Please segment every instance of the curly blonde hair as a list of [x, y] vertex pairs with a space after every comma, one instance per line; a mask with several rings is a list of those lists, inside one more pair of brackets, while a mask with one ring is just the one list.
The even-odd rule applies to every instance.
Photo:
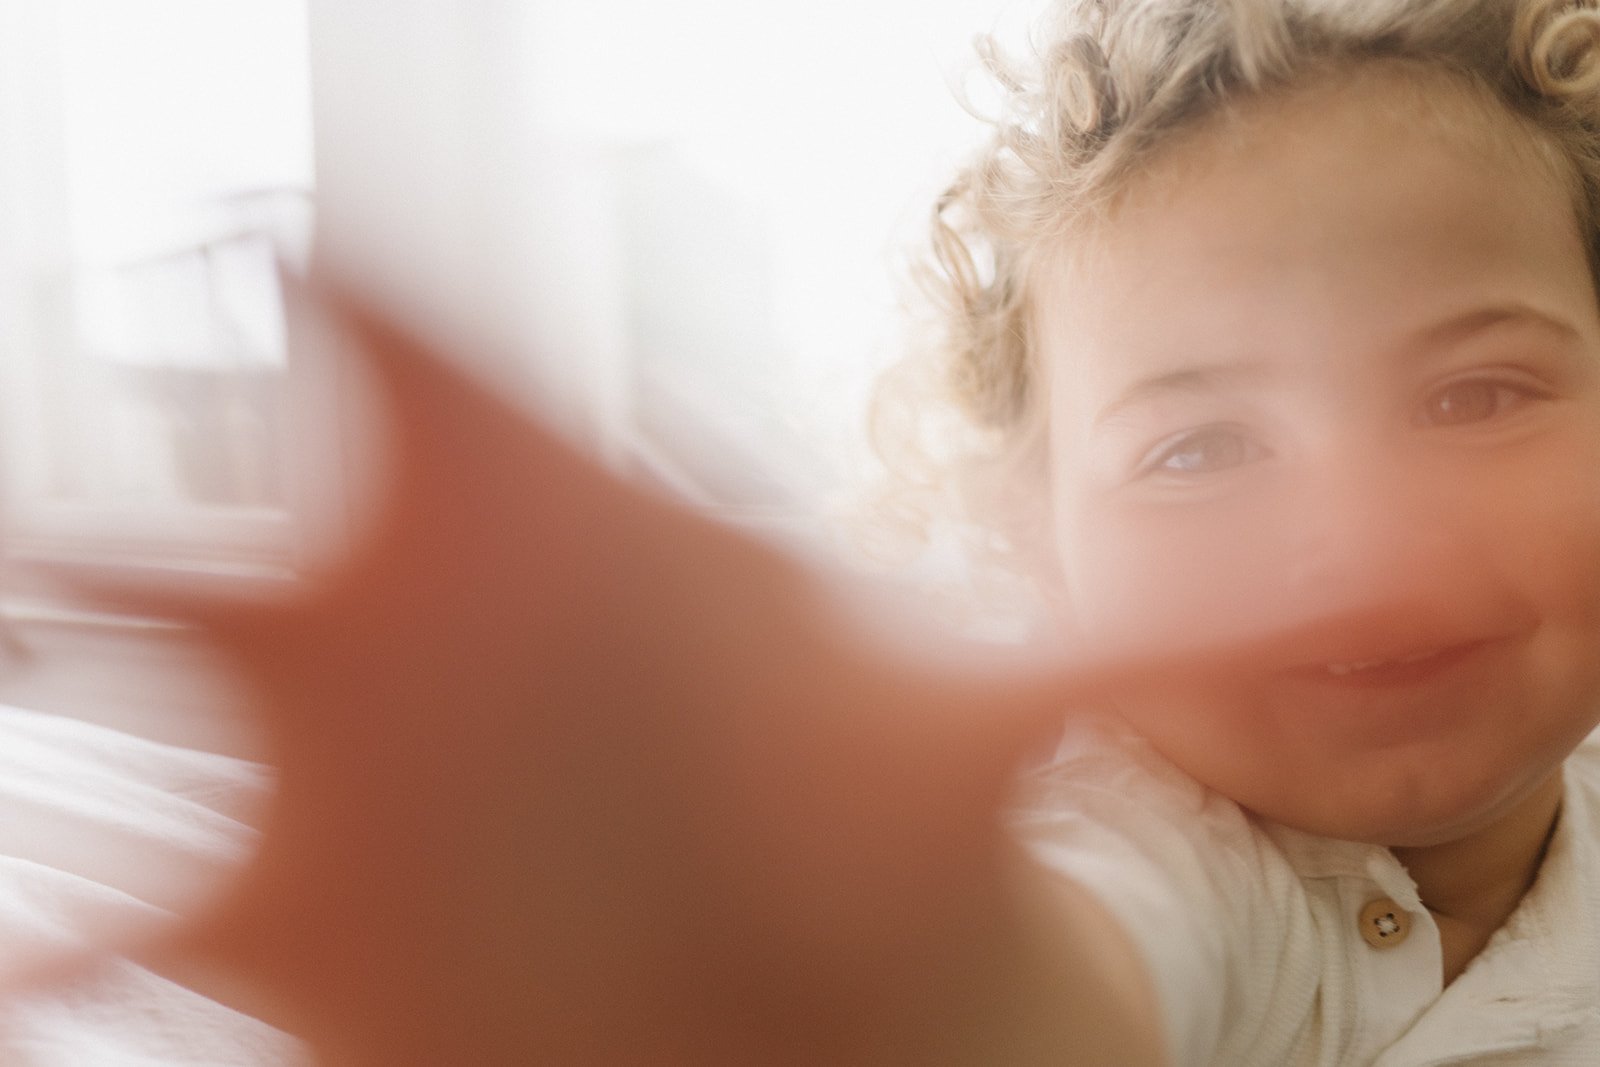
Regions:
[[1600, 0], [1062, 0], [1027, 65], [1008, 61], [990, 42], [979, 41], [980, 59], [1005, 100], [986, 142], [936, 201], [929, 251], [917, 266], [929, 321], [924, 342], [881, 380], [874, 405], [874, 441], [893, 481], [883, 511], [922, 536], [939, 520], [953, 520], [978, 558], [1026, 573], [1050, 564], [1046, 395], [1031, 333], [1030, 296], [1034, 272], [1075, 228], [1106, 216], [1116, 196], [1161, 147], [1234, 103], [1369, 62], [1398, 62], [1449, 77], [1515, 118], [1567, 181], [1594, 266], [1600, 200]]

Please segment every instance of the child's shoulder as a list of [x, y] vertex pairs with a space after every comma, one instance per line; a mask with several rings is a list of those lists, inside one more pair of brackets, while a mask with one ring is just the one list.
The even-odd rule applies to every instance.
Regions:
[[1253, 819], [1231, 800], [1205, 787], [1161, 754], [1150, 742], [1120, 720], [1108, 716], [1076, 715], [1067, 724], [1051, 758], [1024, 776], [1015, 820], [1023, 826], [1068, 822], [1094, 824], [1124, 837], [1139, 839], [1177, 837], [1208, 851], [1227, 844], [1256, 848], [1265, 838]]
[[1600, 727], [1586, 737], [1569, 756], [1564, 767], [1565, 775], [1581, 787], [1586, 787], [1600, 794]]
[[[1567, 848], [1591, 855], [1600, 852], [1595, 846], [1595, 834], [1600, 831], [1600, 729], [1596, 729], [1563, 762], [1564, 794], [1562, 811], [1552, 852], [1560, 852]], [[1563, 841], [1565, 846], [1557, 847]]]
[[[1184, 1063], [1292, 1063], [1300, 1032], [1283, 1021], [1310, 1018], [1322, 979], [1323, 948], [1316, 905], [1297, 867], [1298, 853], [1280, 841], [1275, 829], [1181, 771], [1140, 736], [1114, 720], [1085, 718], [1072, 721], [1053, 759], [1027, 776], [1014, 822], [1015, 833], [1042, 866], [1092, 892], [1138, 946], [1156, 986], [1171, 1046]], [[1319, 1025], [1337, 1031], [1338, 1018]]]
[[1567, 758], [1563, 765], [1564, 787], [1564, 799], [1559, 838], [1568, 838], [1571, 844], [1592, 851], [1595, 829], [1600, 826], [1600, 728], [1586, 738]]
[[1081, 714], [1069, 718], [1051, 758], [1024, 776], [1024, 798], [1047, 809], [1067, 791], [1076, 799], [1096, 794], [1136, 801], [1140, 807], [1168, 804], [1195, 812], [1208, 801], [1208, 791], [1158, 752], [1147, 740], [1120, 720], [1109, 716]]

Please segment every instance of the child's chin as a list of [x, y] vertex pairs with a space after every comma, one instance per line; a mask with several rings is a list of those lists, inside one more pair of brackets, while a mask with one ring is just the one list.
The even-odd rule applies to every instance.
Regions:
[[1385, 803], [1374, 797], [1350, 797], [1342, 804], [1310, 810], [1262, 811], [1257, 813], [1293, 829], [1329, 838], [1395, 848], [1424, 848], [1460, 841], [1490, 827], [1513, 810], [1529, 791], [1508, 792], [1503, 789], [1495, 791], [1470, 791]]
[[1325, 837], [1393, 848], [1425, 848], [1460, 840], [1470, 835], [1476, 827], [1453, 821], [1422, 822], [1407, 816], [1375, 817], [1359, 820], [1343, 820], [1322, 828], [1296, 827]]
[[1265, 805], [1250, 809], [1255, 816], [1299, 832], [1330, 839], [1391, 847], [1403, 847], [1423, 841], [1438, 843], [1452, 838], [1440, 828], [1429, 825], [1419, 825], [1416, 820], [1381, 812], [1346, 812], [1335, 815], [1319, 812], [1286, 811]]

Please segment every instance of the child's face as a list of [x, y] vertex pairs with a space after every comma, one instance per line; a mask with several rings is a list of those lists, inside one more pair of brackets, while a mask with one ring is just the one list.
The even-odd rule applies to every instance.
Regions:
[[1232, 124], [1202, 132], [1161, 157], [1107, 221], [1035, 290], [1038, 339], [1051, 374], [1053, 483], [1069, 611], [1088, 639], [1119, 645], [1201, 644], [1222, 636], [1264, 641], [1262, 653], [1228, 691], [1119, 709], [1155, 744], [1198, 779], [1268, 817], [1322, 834], [1400, 845], [1434, 844], [1481, 828], [1541, 787], [1600, 716], [1600, 314], [1568, 193], [1505, 119], [1476, 111], [1463, 90], [1442, 82], [1423, 89], [1439, 107], [1394, 106], [1400, 75], [1378, 72], [1250, 107]]

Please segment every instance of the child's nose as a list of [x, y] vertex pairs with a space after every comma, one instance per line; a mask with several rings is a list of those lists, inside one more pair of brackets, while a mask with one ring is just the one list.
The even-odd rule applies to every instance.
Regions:
[[1494, 525], [1483, 509], [1493, 494], [1475, 491], [1390, 451], [1369, 447], [1322, 465], [1307, 478], [1282, 510], [1281, 569], [1289, 600], [1302, 609], [1346, 611], [1368, 604], [1415, 600], [1446, 602], [1463, 594], [1471, 576], [1486, 576]]

